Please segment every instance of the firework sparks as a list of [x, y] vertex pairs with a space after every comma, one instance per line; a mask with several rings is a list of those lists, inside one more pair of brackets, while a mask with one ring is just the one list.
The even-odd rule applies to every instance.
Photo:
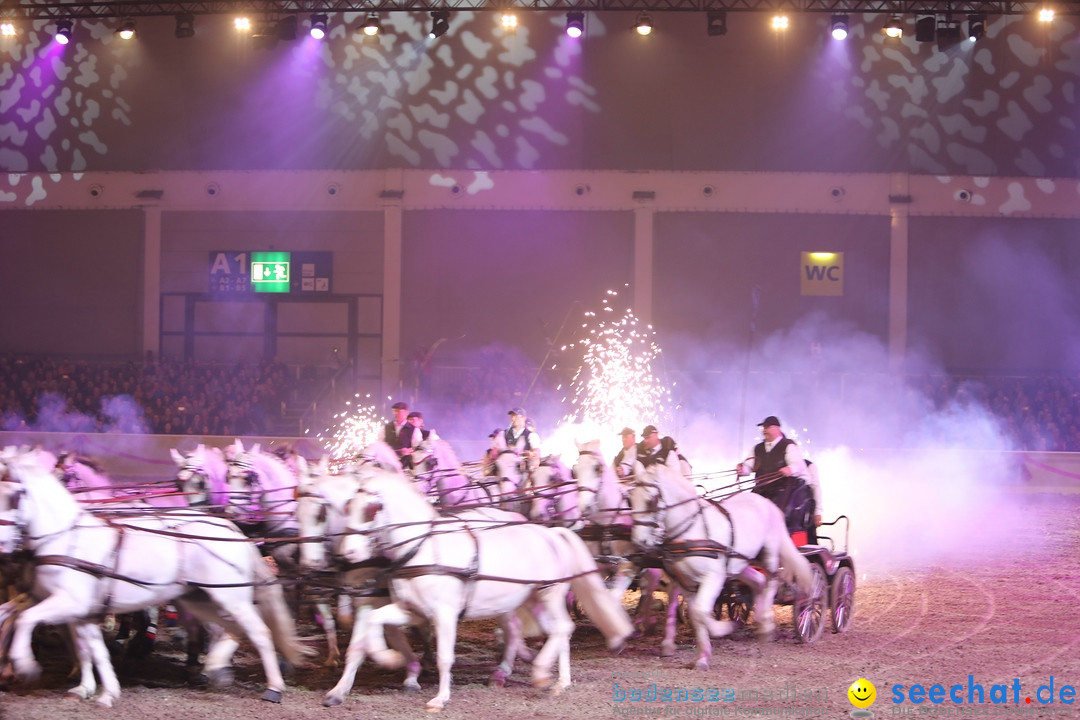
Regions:
[[332, 460], [354, 459], [366, 447], [379, 439], [383, 424], [374, 405], [370, 403], [371, 395], [366, 395], [363, 401], [359, 401], [360, 395], [356, 393], [354, 400], [346, 401], [347, 409], [333, 416], [334, 425], [316, 434], [316, 438], [327, 447]]
[[619, 316], [611, 304], [616, 300], [618, 293], [609, 289], [600, 312], [587, 311], [582, 325], [583, 337], [562, 350], [578, 347], [583, 351], [583, 360], [571, 383], [571, 408], [563, 422], [594, 425], [604, 433], [613, 437], [618, 429], [630, 423], [634, 428], [646, 423], [662, 424], [670, 418], [671, 390], [657, 378], [654, 367], [661, 350], [654, 338], [655, 333], [651, 326], [641, 323], [629, 307]]

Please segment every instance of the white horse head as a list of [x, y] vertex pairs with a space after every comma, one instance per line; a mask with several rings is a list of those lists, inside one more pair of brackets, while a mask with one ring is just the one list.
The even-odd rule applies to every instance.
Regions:
[[591, 523], [602, 525], [619, 524], [625, 525], [630, 523], [628, 492], [629, 488], [620, 481], [612, 467], [606, 463], [600, 454], [598, 441], [578, 445], [579, 454], [571, 472], [579, 487], [579, 512]]
[[579, 487], [573, 479], [570, 469], [555, 456], [544, 459], [536, 470], [530, 476], [530, 492], [532, 499], [529, 516], [532, 521], [541, 523], [578, 529], [584, 525], [580, 510]]
[[375, 441], [366, 446], [361, 452], [359, 458], [362, 464], [371, 464], [386, 470], [401, 473], [403, 469], [400, 459], [392, 447], [388, 444], [382, 441]]
[[268, 530], [282, 530], [294, 527], [297, 479], [279, 456], [262, 452], [260, 444], [256, 443], [248, 450], [244, 450], [242, 442], [238, 439], [230, 452], [227, 448], [228, 468], [227, 480], [229, 491], [230, 508], [236, 521], [244, 523], [256, 523], [265, 522]]
[[190, 454], [184, 455], [174, 449], [170, 449], [170, 454], [178, 469], [176, 480], [177, 488], [187, 497], [189, 506], [200, 506], [207, 505], [222, 508], [228, 504], [228, 493], [227, 478], [228, 468], [223, 451], [217, 447], [209, 448], [201, 443]]

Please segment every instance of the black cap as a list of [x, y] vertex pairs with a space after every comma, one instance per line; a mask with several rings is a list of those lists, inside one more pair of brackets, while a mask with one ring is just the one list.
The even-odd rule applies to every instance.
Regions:
[[625, 427], [620, 431], [620, 436], [632, 435], [636, 435], [636, 431], [629, 427]]
[[654, 433], [658, 433], [657, 428], [653, 425], [647, 425], [642, 432], [642, 437], [647, 437]]
[[508, 413], [510, 415], [519, 415], [524, 416], [528, 413], [521, 407], [519, 406], [511, 409]]
[[415, 417], [423, 419], [422, 418], [422, 413], [419, 411], [412, 411], [408, 413], [407, 418], [410, 419]]
[[757, 424], [762, 427], [775, 426], [781, 426], [781, 422], [779, 420], [776, 416], [768, 416], [761, 422]]
[[399, 401], [392, 404], [392, 409], [396, 409], [408, 410], [408, 404], [403, 401]]

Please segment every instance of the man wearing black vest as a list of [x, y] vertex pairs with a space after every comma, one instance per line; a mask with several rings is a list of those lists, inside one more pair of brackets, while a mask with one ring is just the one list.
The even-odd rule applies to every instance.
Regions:
[[495, 434], [493, 438], [492, 449], [496, 455], [503, 450], [512, 450], [527, 459], [530, 470], [534, 470], [539, 464], [540, 454], [540, 438], [528, 418], [524, 409], [519, 406], [509, 410], [510, 424], [505, 430]]
[[617, 475], [620, 479], [628, 477], [634, 473], [634, 464], [637, 458], [637, 452], [636, 431], [626, 426], [620, 433], [623, 446], [613, 460], [613, 467]]
[[773, 501], [786, 513], [789, 530], [807, 530], [811, 543], [816, 541], [813, 530], [820, 521], [820, 516], [811, 510], [813, 518], [808, 527], [793, 527], [795, 520], [789, 511], [793, 510], [792, 501], [803, 493], [806, 486], [807, 466], [799, 445], [783, 434], [780, 421], [776, 416], [768, 416], [759, 424], [764, 440], [756, 445], [752, 456], [737, 464], [736, 471], [739, 476], [755, 473], [755, 486], [753, 491]]
[[685, 460], [678, 450], [676, 443], [672, 437], [668, 436], [660, 437], [657, 428], [653, 425], [647, 425], [642, 432], [642, 440], [637, 447], [637, 459], [646, 468], [654, 464], [663, 464], [683, 472], [681, 461]]
[[[392, 448], [399, 457], [403, 457], [403, 435], [407, 433], [410, 437], [413, 429], [408, 422], [408, 404], [399, 400], [392, 405], [393, 420], [385, 424], [382, 435], [380, 439]], [[411, 452], [411, 443], [409, 449], [404, 452]]]

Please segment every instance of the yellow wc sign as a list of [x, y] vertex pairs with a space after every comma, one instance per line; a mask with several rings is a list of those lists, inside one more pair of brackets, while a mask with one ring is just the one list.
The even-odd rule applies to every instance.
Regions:
[[808, 296], [843, 296], [843, 252], [803, 252], [801, 267], [801, 295]]

